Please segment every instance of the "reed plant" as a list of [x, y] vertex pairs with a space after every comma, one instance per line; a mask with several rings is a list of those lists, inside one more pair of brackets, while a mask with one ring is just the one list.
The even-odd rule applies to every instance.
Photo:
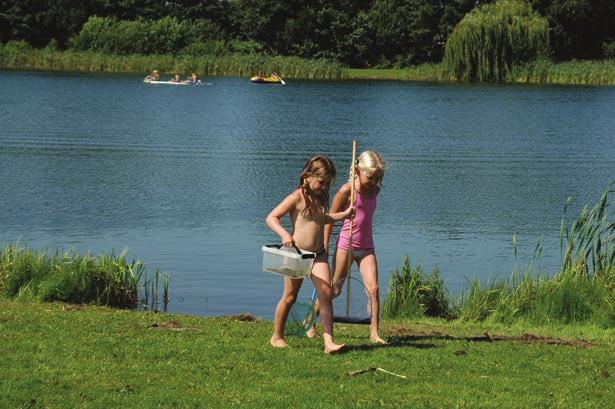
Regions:
[[[127, 249], [122, 250], [118, 255], [112, 253], [95, 256], [89, 253], [81, 254], [70, 251], [56, 251], [52, 253], [42, 250], [32, 250], [18, 243], [6, 245], [0, 252], [0, 294], [22, 300], [59, 301], [71, 303], [89, 303], [120, 308], [144, 308], [159, 309], [158, 296], [148, 298], [147, 294], [157, 292], [161, 274], [157, 269], [154, 282], [148, 280], [144, 264], [138, 259], [129, 263], [126, 259]], [[168, 274], [161, 277], [164, 281], [163, 297], [164, 311], [168, 302]], [[145, 293], [147, 302], [142, 302]]]

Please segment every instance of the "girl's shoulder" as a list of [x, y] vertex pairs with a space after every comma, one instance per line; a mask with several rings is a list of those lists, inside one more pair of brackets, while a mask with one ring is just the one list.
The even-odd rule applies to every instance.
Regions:
[[290, 205], [294, 205], [296, 206], [300, 204], [303, 199], [303, 197], [300, 189], [296, 189], [296, 190], [287, 195], [282, 202], [287, 204], [287, 206]]
[[293, 200], [297, 202], [297, 203], [302, 201], [303, 199], [303, 194], [301, 189], [299, 188], [295, 190], [287, 197], [289, 197], [293, 199]]
[[340, 187], [337, 193], [337, 194], [341, 194], [350, 195], [351, 191], [351, 183], [349, 182], [347, 182]]

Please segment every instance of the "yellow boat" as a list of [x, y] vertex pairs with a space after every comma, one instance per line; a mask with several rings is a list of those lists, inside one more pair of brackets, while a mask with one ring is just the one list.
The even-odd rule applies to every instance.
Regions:
[[255, 76], [250, 79], [251, 83], [266, 84], [285, 84], [285, 83], [280, 77], [276, 76], [270, 76], [266, 77], [260, 76]]

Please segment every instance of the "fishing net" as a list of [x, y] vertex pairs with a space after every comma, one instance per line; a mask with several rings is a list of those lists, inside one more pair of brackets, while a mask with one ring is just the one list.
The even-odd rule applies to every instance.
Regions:
[[285, 335], [302, 336], [306, 336], [307, 331], [314, 326], [317, 318], [314, 308], [315, 297], [304, 302], [297, 302], [292, 306], [287, 319], [285, 329]]
[[[354, 294], [350, 302], [348, 314], [346, 314], [345, 307], [345, 289], [333, 302], [334, 322], [361, 324], [369, 324], [371, 319], [371, 299], [363, 282], [359, 278], [350, 277], [354, 290]], [[314, 290], [311, 299], [308, 299], [304, 302], [297, 302], [292, 306], [287, 319], [285, 329], [285, 335], [299, 336], [302, 337], [314, 326], [318, 317], [315, 311], [314, 306], [316, 299], [316, 294]]]
[[371, 298], [362, 280], [351, 275], [350, 280], [352, 290], [348, 310], [346, 310], [347, 287], [348, 283], [344, 280], [342, 291], [338, 297], [333, 300], [334, 322], [345, 323], [369, 324], [371, 316]]

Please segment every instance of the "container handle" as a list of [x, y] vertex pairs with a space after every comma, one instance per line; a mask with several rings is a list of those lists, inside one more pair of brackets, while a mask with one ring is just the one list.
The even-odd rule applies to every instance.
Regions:
[[[296, 250], [297, 254], [301, 256], [303, 258], [301, 259], [306, 259], [315, 258], [317, 254], [308, 253], [310, 254], [304, 254], [296, 245], [294, 241], [292, 243], [292, 247]], [[284, 244], [275, 244], [271, 245], [266, 245], [265, 247], [275, 248], [280, 249], [285, 246], [282, 245]]]

